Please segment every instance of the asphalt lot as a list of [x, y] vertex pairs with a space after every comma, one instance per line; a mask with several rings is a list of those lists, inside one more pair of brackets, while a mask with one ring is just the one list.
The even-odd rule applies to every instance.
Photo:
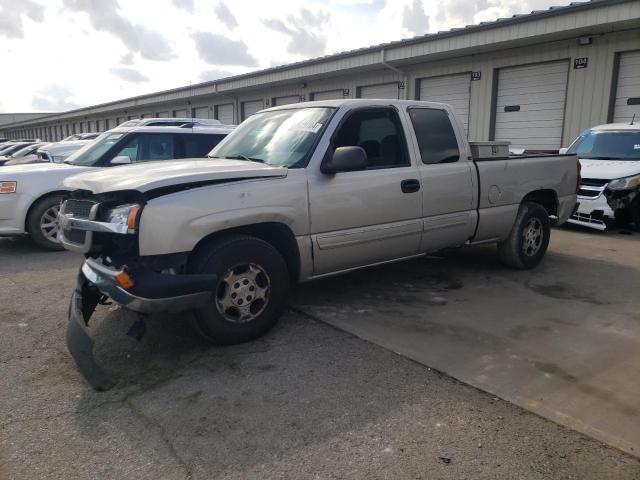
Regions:
[[[71, 253], [42, 253], [24, 239], [0, 239], [0, 414], [0, 478], [135, 478], [139, 479], [210, 478], [407, 478], [496, 479], [602, 478], [630, 479], [640, 477], [640, 463], [637, 459], [413, 361], [319, 321], [296, 306], [268, 336], [252, 343], [224, 348], [203, 344], [181, 320], [185, 318], [157, 316], [149, 322], [147, 334], [140, 343], [124, 335], [134, 318], [121, 310], [103, 307], [93, 319], [93, 330], [99, 339], [97, 353], [119, 383], [107, 393], [90, 391], [75, 369], [63, 343], [67, 304], [81, 258]], [[352, 275], [316, 286], [325, 295], [329, 289], [359, 292]], [[389, 267], [370, 271], [369, 279], [384, 275]], [[313, 291], [310, 284], [296, 292], [297, 299]], [[485, 272], [476, 270], [468, 273], [486, 280]], [[434, 306], [442, 301], [429, 297]]]

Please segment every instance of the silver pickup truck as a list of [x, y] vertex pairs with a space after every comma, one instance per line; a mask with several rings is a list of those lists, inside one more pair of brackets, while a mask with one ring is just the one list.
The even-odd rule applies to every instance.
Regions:
[[126, 308], [141, 313], [189, 310], [198, 333], [217, 343], [240, 343], [260, 336], [276, 323], [285, 306], [290, 285], [360, 268], [416, 257], [442, 248], [490, 242], [497, 244], [498, 258], [509, 267], [524, 269], [535, 267], [546, 253], [550, 235], [550, 220], [562, 224], [574, 211], [580, 166], [575, 155], [509, 157], [507, 144], [469, 144], [449, 105], [415, 101], [373, 100], [343, 100], [297, 104], [269, 109], [250, 117], [211, 152], [208, 159], [154, 162], [130, 166], [124, 176], [117, 168], [77, 175], [64, 182], [73, 193], [60, 210], [60, 240], [66, 248], [86, 255], [70, 305], [67, 344], [83, 374], [96, 389], [107, 389], [108, 380], [92, 356], [93, 341], [85, 329], [96, 305], [109, 298]]

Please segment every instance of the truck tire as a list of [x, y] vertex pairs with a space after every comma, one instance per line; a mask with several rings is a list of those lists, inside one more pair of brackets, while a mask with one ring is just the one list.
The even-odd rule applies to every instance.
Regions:
[[57, 215], [61, 204], [65, 198], [63, 195], [50, 195], [39, 200], [34, 204], [30, 211], [26, 222], [27, 230], [30, 235], [32, 240], [39, 246], [45, 249], [55, 251], [64, 250], [63, 246], [59, 243], [56, 237], [58, 232]]
[[539, 204], [532, 202], [525, 202], [520, 205], [515, 222], [508, 238], [502, 242], [498, 242], [498, 255], [500, 262], [509, 267], [517, 269], [530, 269], [538, 265], [547, 250], [550, 238], [550, 222], [546, 209]]
[[195, 330], [208, 341], [219, 344], [234, 344], [246, 342], [261, 336], [276, 324], [286, 305], [289, 290], [290, 278], [286, 263], [277, 250], [270, 244], [255, 237], [244, 235], [228, 235], [200, 247], [190, 261], [190, 270], [196, 273], [218, 274], [218, 283], [210, 304], [195, 310], [193, 319]]

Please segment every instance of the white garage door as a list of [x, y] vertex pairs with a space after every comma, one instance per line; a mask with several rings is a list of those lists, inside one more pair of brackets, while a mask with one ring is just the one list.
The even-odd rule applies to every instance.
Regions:
[[620, 59], [616, 91], [616, 97], [614, 107], [613, 122], [630, 122], [635, 113], [636, 120], [640, 120], [640, 52], [629, 52], [620, 54]]
[[216, 106], [216, 117], [222, 124], [229, 125], [234, 125], [234, 104], [225, 104]]
[[498, 87], [495, 122], [495, 139], [511, 141], [512, 147], [534, 150], [556, 150], [560, 148], [564, 116], [568, 69], [568, 63], [563, 61], [500, 69], [498, 77]]
[[399, 98], [398, 91], [399, 93], [398, 85], [397, 81], [392, 83], [359, 87], [358, 90], [358, 98], [365, 98], [374, 99], [378, 98], [397, 99]]
[[258, 100], [256, 101], [252, 101], [242, 102], [242, 120], [243, 120], [263, 109], [263, 100]]
[[438, 102], [450, 104], [453, 108], [456, 115], [463, 124], [466, 132], [468, 132], [470, 94], [470, 85], [471, 81], [469, 73], [420, 79], [419, 96], [419, 100]]
[[343, 97], [343, 89], [332, 90], [328, 91], [312, 93], [312, 100], [317, 101], [323, 100], [342, 99]]
[[273, 98], [273, 106], [280, 106], [290, 104], [299, 103], [300, 99], [299, 95], [292, 95], [294, 96], [289, 96], [277, 97]]
[[208, 119], [209, 113], [209, 108], [205, 106], [206, 107], [197, 107], [192, 109], [192, 116], [193, 118], [204, 119]]

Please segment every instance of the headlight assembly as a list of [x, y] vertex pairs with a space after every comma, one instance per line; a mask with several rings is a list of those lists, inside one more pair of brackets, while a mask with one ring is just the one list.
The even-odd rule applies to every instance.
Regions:
[[640, 175], [636, 175], [634, 176], [626, 177], [612, 180], [608, 183], [607, 188], [613, 190], [628, 190], [633, 189], [640, 186]]
[[128, 230], [132, 232], [136, 230], [138, 226], [139, 214], [141, 207], [139, 204], [125, 204], [106, 211], [106, 221], [109, 223], [113, 223], [121, 225], [126, 225]]

